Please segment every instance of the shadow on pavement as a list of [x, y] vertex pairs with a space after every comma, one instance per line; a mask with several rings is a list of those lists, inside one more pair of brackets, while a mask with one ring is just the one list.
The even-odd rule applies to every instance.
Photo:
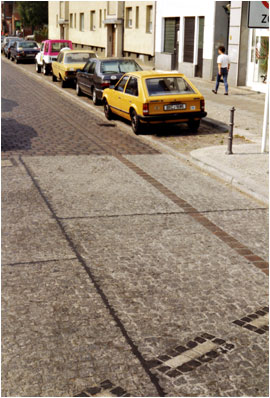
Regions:
[[20, 150], [29, 150], [32, 148], [31, 139], [37, 136], [37, 132], [30, 126], [18, 123], [15, 119], [2, 118], [1, 139], [1, 152], [13, 151]]
[[10, 112], [12, 111], [14, 107], [18, 106], [18, 103], [12, 100], [7, 99], [2, 97], [1, 100], [2, 105], [1, 106], [1, 110], [3, 113], [6, 112]]

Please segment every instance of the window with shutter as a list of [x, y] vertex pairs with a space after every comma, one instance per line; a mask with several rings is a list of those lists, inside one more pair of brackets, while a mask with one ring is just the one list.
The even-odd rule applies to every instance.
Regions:
[[193, 62], [194, 42], [195, 20], [195, 17], [186, 17], [185, 20], [184, 39], [184, 62], [194, 63]]
[[165, 18], [164, 31], [164, 52], [170, 53], [174, 53], [175, 43], [175, 28], [176, 22], [175, 18]]

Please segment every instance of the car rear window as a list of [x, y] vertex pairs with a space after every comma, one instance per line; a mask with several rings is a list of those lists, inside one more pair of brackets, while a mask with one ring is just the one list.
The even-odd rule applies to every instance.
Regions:
[[36, 42], [32, 42], [27, 41], [23, 42], [19, 42], [19, 47], [26, 48], [38, 48], [38, 44]]
[[68, 42], [54, 42], [52, 43], [51, 44], [51, 52], [59, 52], [62, 48], [69, 47], [70, 49], [70, 43]]
[[109, 61], [105, 61], [101, 62], [101, 73], [122, 73], [133, 72], [137, 71], [142, 70], [138, 64], [134, 61], [128, 60], [111, 60]]
[[188, 94], [194, 94], [194, 91], [184, 78], [180, 77], [175, 77], [165, 76], [167, 77], [150, 78], [146, 80], [146, 84], [149, 96], [171, 95]]
[[64, 63], [86, 63], [89, 58], [94, 58], [97, 56], [93, 53], [67, 53], [65, 57]]

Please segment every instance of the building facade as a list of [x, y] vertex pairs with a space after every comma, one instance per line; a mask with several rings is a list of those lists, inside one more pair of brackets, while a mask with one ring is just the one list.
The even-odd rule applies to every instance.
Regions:
[[166, 69], [174, 69], [180, 71], [190, 77], [198, 76], [207, 79], [212, 79], [216, 71], [217, 48], [221, 45], [227, 46], [228, 31], [229, 27], [228, 2], [220, 1], [216, 2], [212, 1], [207, 2], [207, 8], [205, 2], [190, 1], [184, 4], [170, 0], [164, 2], [157, 2], [156, 25], [155, 63], [157, 68]]
[[[224, 45], [230, 57], [231, 63], [231, 68], [228, 79], [231, 86], [247, 86], [255, 90], [264, 92], [266, 88], [267, 55], [269, 46], [269, 37], [266, 29], [249, 29], [247, 25], [248, 15], [248, 1], [216, 1], [200, 2], [192, 0], [188, 2], [180, 2], [176, 0], [158, 0], [157, 2], [137, 1], [57, 1], [49, 2], [49, 38], [63, 38], [70, 39], [73, 43], [75, 48], [88, 48], [95, 51], [101, 56], [126, 56], [134, 58], [158, 69], [179, 71], [190, 77], [201, 77], [208, 80], [214, 80], [217, 73], [217, 50], [220, 45]], [[265, 9], [268, 14], [270, 9]]]
[[54, 1], [49, 3], [49, 39], [63, 38], [71, 40], [76, 48], [88, 48], [94, 50], [101, 56], [121, 56], [126, 55], [135, 58], [139, 58], [144, 62], [149, 62], [153, 61], [154, 54], [155, 2], [129, 1], [131, 2], [117, 1]]
[[22, 26], [19, 13], [18, 12], [16, 6], [16, 2], [12, 1], [4, 1], [2, 2], [1, 3], [1, 22], [2, 26], [1, 31], [2, 34], [15, 35], [17, 31], [20, 31]]

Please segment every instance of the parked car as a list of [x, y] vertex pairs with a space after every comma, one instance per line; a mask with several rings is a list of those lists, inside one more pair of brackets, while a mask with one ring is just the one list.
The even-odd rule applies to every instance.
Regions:
[[4, 36], [3, 41], [1, 39], [1, 50], [2, 54], [4, 52], [4, 48], [9, 41], [10, 39], [14, 39], [14, 36]]
[[53, 61], [56, 61], [58, 55], [61, 49], [65, 47], [72, 49], [72, 42], [69, 40], [46, 40], [41, 43], [41, 45], [40, 52], [37, 54], [36, 59], [36, 72], [39, 73], [42, 71], [46, 76], [51, 70], [51, 65]]
[[36, 41], [16, 41], [11, 45], [10, 50], [10, 58], [13, 62], [14, 59], [16, 63], [18, 63], [25, 60], [30, 61], [28, 60], [34, 61], [37, 54], [40, 50]]
[[52, 63], [52, 80], [56, 82], [58, 78], [62, 83], [62, 87], [65, 87], [67, 82], [76, 80], [76, 76], [77, 70], [82, 69], [90, 57], [91, 58], [97, 57], [93, 51], [87, 50], [63, 50], [58, 54], [57, 60]]
[[140, 134], [143, 124], [160, 123], [172, 123], [187, 122], [189, 127], [196, 131], [199, 127], [201, 118], [206, 117], [204, 97], [185, 75], [171, 72], [141, 71], [140, 72], [128, 73], [124, 75], [114, 88], [108, 88], [103, 91], [104, 109], [104, 113], [108, 120], [112, 119], [114, 114], [118, 115], [131, 121], [132, 128], [135, 134]]
[[10, 58], [10, 49], [11, 45], [12, 45], [17, 41], [23, 41], [23, 39], [21, 38], [15, 37], [11, 37], [13, 38], [10, 38], [6, 45], [4, 47], [4, 54], [9, 60]]
[[111, 85], [115, 85], [119, 79], [123, 76], [124, 73], [138, 71], [143, 70], [133, 59], [127, 58], [99, 58], [97, 59], [89, 59], [85, 66], [84, 66], [83, 70], [77, 72], [77, 76], [76, 91], [78, 96], [84, 93], [91, 96], [95, 105], [102, 99], [103, 90]]

